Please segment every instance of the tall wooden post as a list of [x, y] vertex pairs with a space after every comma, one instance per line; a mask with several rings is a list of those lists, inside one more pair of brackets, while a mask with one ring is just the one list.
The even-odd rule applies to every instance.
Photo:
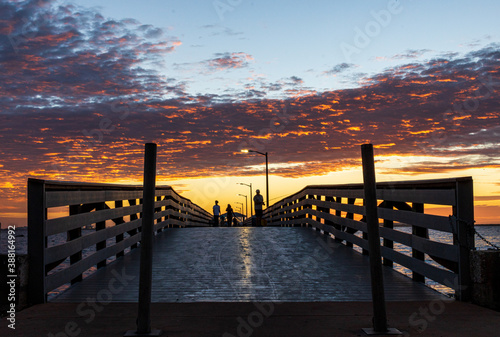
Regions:
[[137, 331], [129, 331], [123, 336], [160, 336], [161, 330], [151, 330], [151, 300], [153, 249], [154, 226], [155, 193], [156, 171], [156, 165], [157, 145], [153, 143], [147, 143], [145, 147], [144, 172], [142, 225], [141, 238], [139, 294], [138, 314], [137, 325]]
[[374, 314], [373, 321], [373, 329], [368, 328], [362, 329], [366, 334], [373, 335], [384, 333], [396, 334], [400, 332], [395, 329], [388, 329], [387, 324], [386, 308], [383, 279], [378, 217], [375, 174], [373, 148], [373, 144], [365, 144], [361, 146], [362, 156], [365, 208], [368, 234], [371, 282], [373, 307]]
[[457, 180], [456, 189], [457, 206], [454, 209], [454, 215], [457, 220], [457, 238], [459, 246], [459, 289], [456, 289], [456, 297], [461, 301], [470, 301], [472, 292], [471, 289], [470, 255], [475, 246], [474, 237], [474, 218], [473, 195], [473, 181], [471, 177]]
[[45, 280], [45, 265], [44, 256], [47, 245], [45, 222], [47, 216], [46, 212], [45, 189], [45, 181], [36, 179], [28, 179], [28, 203], [27, 207], [28, 215], [28, 245], [29, 267], [28, 295], [30, 303], [35, 304], [46, 303]]

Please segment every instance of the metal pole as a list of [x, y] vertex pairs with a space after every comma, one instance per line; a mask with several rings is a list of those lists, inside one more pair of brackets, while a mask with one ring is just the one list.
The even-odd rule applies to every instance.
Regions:
[[243, 208], [243, 212], [245, 213], [245, 220], [248, 216], [248, 197], [247, 195], [239, 194], [237, 195], [240, 196], [245, 197], [246, 202], [245, 203], [245, 208]]
[[361, 146], [362, 154], [362, 161], [366, 218], [368, 233], [369, 255], [370, 263], [371, 283], [373, 307], [374, 314], [373, 321], [373, 329], [375, 333], [385, 332], [388, 331], [387, 326], [386, 309], [383, 280], [378, 219], [374, 161], [373, 148], [373, 144], [364, 144]]
[[268, 170], [268, 152], [265, 153], [266, 163], [266, 208], [270, 207], [269, 206], [269, 187]]
[[251, 209], [251, 218], [253, 215], [253, 198], [252, 185], [250, 182], [250, 193]]
[[143, 198], [143, 210], [141, 238], [139, 296], [137, 327], [137, 332], [127, 332], [124, 336], [160, 336], [161, 330], [151, 330], [151, 301], [153, 249], [154, 225], [155, 191], [157, 145], [153, 143], [147, 143], [145, 146], [144, 169]]

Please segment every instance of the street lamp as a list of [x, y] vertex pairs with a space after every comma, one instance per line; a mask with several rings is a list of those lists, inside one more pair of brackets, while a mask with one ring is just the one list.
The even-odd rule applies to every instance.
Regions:
[[240, 208], [241, 212], [240, 212], [242, 215], [243, 211], [243, 203], [239, 202], [235, 202], [236, 204], [240, 204], [241, 206], [242, 207], [238, 207], [236, 208]]
[[264, 155], [266, 159], [266, 208], [269, 207], [269, 188], [268, 169], [268, 152], [263, 153], [263, 152], [256, 151], [254, 150], [242, 149], [241, 152], [247, 153], [251, 152], [256, 153], [262, 155]]
[[250, 183], [251, 184], [241, 183], [236, 183], [238, 184], [248, 186], [250, 187], [250, 194], [251, 208], [250, 206], [251, 212], [251, 218], [253, 215], [253, 199], [252, 188], [252, 184]]
[[247, 195], [239, 194], [237, 195], [240, 196], [245, 197], [246, 202], [245, 203], [246, 207], [245, 210], [246, 208], [245, 216], [247, 219], [248, 215], [247, 213], [248, 209], [248, 204]]

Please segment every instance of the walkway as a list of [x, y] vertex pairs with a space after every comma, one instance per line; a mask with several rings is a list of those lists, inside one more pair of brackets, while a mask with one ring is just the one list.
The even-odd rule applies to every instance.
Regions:
[[[371, 301], [369, 259], [347, 247], [323, 236], [309, 228], [255, 227], [237, 227], [233, 228], [192, 228], [168, 229], [156, 237], [154, 254], [152, 300], [158, 303], [189, 302], [244, 302], [259, 301], [308, 302]], [[136, 302], [138, 297], [140, 251], [136, 250], [85, 279], [57, 297], [51, 302], [83, 302], [93, 298], [101, 302]], [[428, 301], [446, 298], [442, 295], [384, 266], [384, 276], [387, 301]]]

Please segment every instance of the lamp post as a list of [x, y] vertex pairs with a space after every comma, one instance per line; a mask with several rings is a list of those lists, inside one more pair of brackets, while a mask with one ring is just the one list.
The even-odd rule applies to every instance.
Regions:
[[266, 159], [266, 208], [269, 207], [269, 188], [268, 169], [268, 152], [265, 152], [265, 153], [253, 150], [244, 149], [240, 151], [246, 153], [252, 152], [255, 153], [262, 155], [264, 155]]
[[248, 200], [247, 195], [242, 194], [238, 194], [238, 196], [246, 197], [245, 198], [246, 202], [245, 203], [246, 207], [245, 210], [246, 208], [245, 216], [247, 219], [248, 215]]
[[241, 213], [243, 213], [244, 208], [243, 207], [243, 203], [239, 202], [234, 202], [241, 205], [241, 207], [238, 207], [241, 209]]
[[249, 186], [250, 190], [250, 199], [251, 203], [250, 207], [251, 211], [251, 218], [253, 215], [253, 199], [252, 188], [252, 184], [250, 183], [251, 184], [241, 183], [236, 183], [242, 185]]

